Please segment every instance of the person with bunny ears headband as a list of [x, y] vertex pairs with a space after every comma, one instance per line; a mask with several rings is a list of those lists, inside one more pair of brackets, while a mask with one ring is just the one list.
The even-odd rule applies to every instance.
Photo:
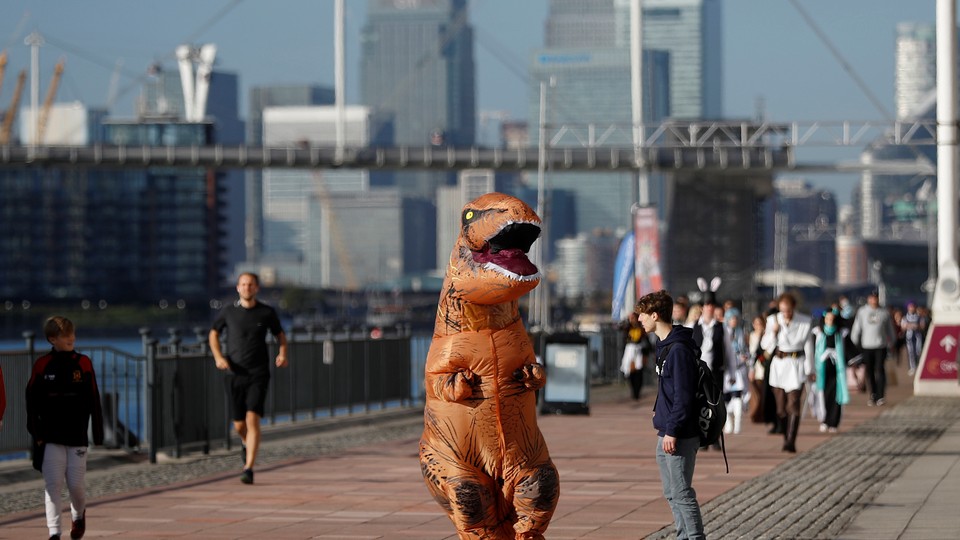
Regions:
[[[693, 325], [693, 339], [701, 352], [700, 357], [710, 368], [715, 380], [722, 386], [723, 376], [726, 363], [725, 354], [725, 335], [722, 322], [718, 321], [715, 314], [718, 304], [716, 297], [716, 292], [721, 283], [720, 277], [713, 277], [708, 289], [705, 278], [698, 278], [697, 283], [703, 295], [701, 316]], [[719, 444], [714, 446], [719, 449]]]

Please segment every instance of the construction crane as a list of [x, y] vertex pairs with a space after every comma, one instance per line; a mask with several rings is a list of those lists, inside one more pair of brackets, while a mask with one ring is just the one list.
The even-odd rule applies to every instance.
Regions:
[[11, 104], [4, 116], [2, 126], [0, 126], [0, 145], [6, 145], [10, 143], [10, 136], [13, 123], [20, 101], [27, 74], [26, 70], [20, 70]]
[[322, 211], [325, 215], [329, 229], [329, 240], [332, 246], [345, 281], [345, 288], [350, 291], [355, 291], [359, 289], [359, 283], [352, 264], [351, 254], [344, 240], [338, 219], [325, 180], [319, 171], [313, 171], [315, 183], [315, 192], [321, 204]]
[[4, 51], [0, 52], [0, 90], [2, 90], [3, 81], [4, 81], [5, 70], [8, 62], [7, 53], [4, 49]]
[[65, 60], [61, 58], [56, 65], [54, 69], [54, 74], [51, 80], [40, 114], [36, 127], [37, 131], [37, 136], [36, 138], [37, 144], [43, 144], [46, 127], [49, 117], [50, 112], [59, 84], [64, 68]]

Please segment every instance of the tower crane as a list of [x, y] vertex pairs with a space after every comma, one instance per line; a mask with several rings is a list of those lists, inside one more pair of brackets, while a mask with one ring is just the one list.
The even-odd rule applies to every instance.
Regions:
[[5, 71], [8, 61], [7, 57], [7, 53], [4, 49], [4, 51], [0, 52], [0, 89], [2, 89], [4, 79]]
[[[345, 242], [331, 197], [326, 185], [326, 181], [320, 172], [314, 170], [313, 174], [315, 182], [315, 193], [320, 201], [322, 210], [327, 220], [329, 231], [329, 241], [332, 246], [345, 281], [345, 288], [350, 291], [359, 290], [359, 285], [352, 262], [350, 251]], [[326, 268], [327, 276], [330, 268]]]
[[46, 127], [49, 117], [50, 112], [64, 68], [65, 60], [61, 58], [56, 65], [54, 71], [40, 114], [37, 126], [37, 139], [38, 144], [43, 144]]
[[4, 116], [2, 126], [0, 126], [0, 145], [4, 145], [9, 144], [11, 131], [15, 115], [18, 109], [27, 74], [26, 70], [20, 70], [11, 104]]

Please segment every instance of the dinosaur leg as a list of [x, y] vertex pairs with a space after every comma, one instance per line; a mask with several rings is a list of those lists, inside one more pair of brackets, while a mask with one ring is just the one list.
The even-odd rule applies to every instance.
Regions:
[[516, 477], [516, 482], [513, 498], [517, 521], [514, 525], [516, 540], [539, 540], [544, 538], [543, 534], [549, 524], [557, 504], [559, 496], [559, 475], [551, 460], [533, 467], [521, 469]]
[[442, 453], [434, 451], [430, 446], [422, 444], [420, 452], [421, 469], [427, 486], [432, 496], [446, 512], [458, 531], [458, 535], [461, 540], [508, 540], [513, 538], [512, 515], [504, 501], [498, 484], [493, 478], [472, 465], [445, 459]]

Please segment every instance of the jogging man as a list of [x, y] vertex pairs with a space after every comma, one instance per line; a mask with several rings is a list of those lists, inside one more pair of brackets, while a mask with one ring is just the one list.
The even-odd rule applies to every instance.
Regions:
[[[241, 481], [246, 484], [252, 484], [254, 480], [254, 465], [260, 442], [260, 422], [264, 412], [265, 400], [270, 378], [269, 355], [265, 340], [268, 330], [275, 336], [279, 344], [279, 352], [275, 360], [276, 367], [287, 367], [287, 341], [276, 312], [272, 307], [257, 300], [256, 296], [259, 290], [259, 277], [252, 273], [243, 273], [238, 277], [237, 289], [239, 301], [222, 309], [209, 334], [209, 343], [217, 368], [225, 372], [224, 384], [227, 395], [230, 401], [235, 430], [240, 437], [244, 463]], [[222, 354], [220, 336], [225, 331], [226, 335], [227, 355]]]

